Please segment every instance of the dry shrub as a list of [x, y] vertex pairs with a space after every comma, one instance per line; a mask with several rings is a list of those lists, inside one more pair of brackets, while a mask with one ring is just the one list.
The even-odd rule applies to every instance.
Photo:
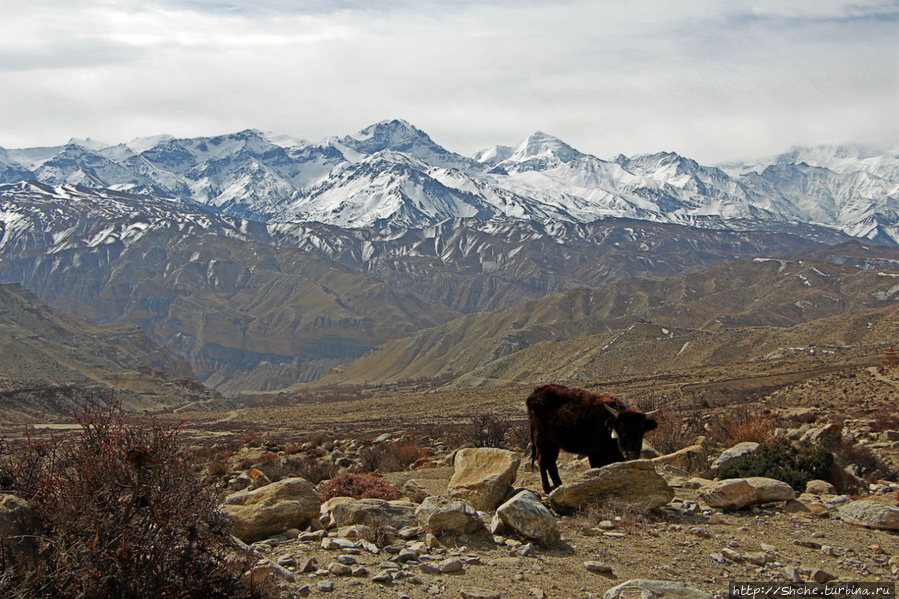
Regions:
[[323, 502], [335, 497], [352, 497], [357, 499], [370, 498], [389, 500], [399, 499], [403, 496], [402, 492], [388, 481], [378, 475], [359, 473], [342, 473], [318, 486], [319, 494]]
[[628, 500], [616, 497], [609, 497], [597, 502], [589, 504], [577, 511], [571, 518], [572, 525], [585, 531], [596, 527], [604, 520], [615, 520], [615, 526], [621, 528], [627, 528], [634, 525], [661, 521], [665, 518], [658, 512], [650, 508], [648, 502]]
[[362, 526], [361, 534], [362, 538], [374, 544], [379, 547], [384, 547], [392, 543], [396, 536], [396, 529], [382, 518], [371, 518], [363, 528]]
[[703, 433], [702, 414], [700, 410], [682, 411], [676, 411], [668, 407], [659, 407], [656, 415], [652, 417], [658, 424], [657, 428], [646, 434], [646, 440], [657, 450], [663, 454], [669, 454], [694, 444]]
[[836, 463], [843, 468], [854, 464], [857, 469], [857, 475], [871, 483], [881, 479], [895, 481], [899, 472], [882, 459], [870, 448], [842, 440], [829, 444], [830, 451], [834, 454]]
[[752, 411], [743, 406], [715, 415], [705, 427], [713, 444], [730, 447], [743, 442], [756, 442], [761, 443], [766, 440], [768, 434], [773, 428], [770, 415]]
[[254, 466], [263, 473], [273, 482], [289, 477], [302, 477], [314, 485], [331, 478], [339, 472], [339, 467], [332, 462], [316, 458], [310, 458], [299, 455], [292, 455], [273, 460], [263, 458]]
[[433, 452], [429, 449], [421, 445], [419, 440], [410, 438], [388, 443], [381, 443], [363, 448], [359, 455], [359, 462], [362, 468], [368, 471], [395, 472], [405, 470], [420, 460], [431, 456]]
[[166, 428], [153, 419], [139, 425], [125, 426], [119, 404], [103, 407], [89, 404], [77, 418], [82, 430], [75, 436], [42, 442], [30, 441], [17, 448], [4, 448], [0, 461], [5, 488], [29, 501], [44, 527], [37, 564], [11, 571], [9, 560], [0, 560], [0, 597], [110, 597], [125, 598], [168, 597], [190, 598], [261, 597], [267, 593], [244, 585], [239, 575], [247, 565], [234, 562], [229, 551], [230, 525], [220, 513], [209, 483], [195, 474], [192, 455], [181, 442], [178, 428]]
[[492, 447], [499, 448], [504, 447], [506, 435], [511, 426], [509, 422], [492, 413], [485, 413], [475, 416], [472, 420], [468, 433], [470, 446], [479, 447]]

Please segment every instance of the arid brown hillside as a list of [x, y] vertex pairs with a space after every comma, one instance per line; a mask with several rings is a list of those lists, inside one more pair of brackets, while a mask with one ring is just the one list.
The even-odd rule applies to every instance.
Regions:
[[462, 386], [559, 379], [586, 379], [625, 373], [644, 373], [708, 365], [720, 365], [805, 352], [837, 352], [848, 346], [877, 346], [893, 342], [896, 329], [895, 293], [899, 288], [899, 275], [894, 271], [870, 271], [824, 262], [756, 258], [719, 265], [702, 272], [659, 281], [628, 279], [597, 289], [580, 289], [555, 295], [496, 314], [484, 313], [461, 317], [449, 323], [381, 346], [357, 361], [333, 370], [316, 384], [358, 384], [432, 379], [451, 380]]
[[7, 423], [52, 422], [71, 418], [73, 411], [92, 395], [105, 400], [112, 396], [122, 400], [125, 408], [132, 410], [143, 409], [168, 411], [180, 407], [220, 409], [234, 405], [192, 381], [195, 377], [189, 365], [168, 350], [153, 342], [137, 326], [120, 324], [98, 324], [71, 316], [46, 306], [31, 293], [16, 284], [1, 284], [0, 289], [0, 421]]

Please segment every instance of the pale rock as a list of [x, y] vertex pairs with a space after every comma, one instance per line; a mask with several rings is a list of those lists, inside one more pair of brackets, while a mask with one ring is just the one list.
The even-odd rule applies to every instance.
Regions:
[[464, 569], [464, 565], [461, 559], [454, 557], [441, 561], [437, 565], [441, 573], [450, 573], [462, 571]]
[[516, 452], [495, 448], [465, 448], [456, 452], [454, 463], [454, 472], [446, 490], [450, 496], [467, 500], [479, 511], [492, 511], [497, 507], [514, 481], [520, 464], [520, 457]]
[[604, 594], [602, 599], [712, 599], [712, 596], [694, 586], [687, 583], [656, 580], [633, 579], [609, 589]]
[[397, 529], [401, 529], [415, 524], [415, 505], [405, 501], [388, 501], [380, 499], [367, 498], [369, 499], [355, 499], [336, 504], [331, 511], [331, 516], [336, 526], [341, 527], [361, 524], [372, 527], [387, 525]]
[[504, 524], [524, 537], [548, 544], [557, 542], [560, 537], [557, 520], [533, 491], [523, 490], [497, 508], [496, 515]]
[[829, 482], [821, 480], [809, 480], [806, 485], [805, 493], [816, 495], [836, 495], [838, 490]]
[[304, 529], [320, 512], [321, 500], [315, 488], [303, 478], [287, 478], [251, 491], [243, 491], [229, 496], [222, 507], [223, 512], [228, 515], [234, 524], [236, 537], [247, 543], [252, 543], [291, 528]]
[[832, 423], [819, 427], [811, 428], [803, 434], [800, 441], [814, 444], [824, 442], [830, 442], [839, 441], [843, 427], [843, 423]]
[[483, 523], [474, 506], [468, 500], [453, 498], [432, 496], [425, 499], [419, 507], [415, 510], [414, 514], [420, 525], [437, 535], [450, 535], [454, 536], [474, 532], [483, 527]]
[[501, 594], [491, 590], [476, 588], [462, 588], [460, 591], [460, 597], [463, 599], [501, 599]]
[[699, 496], [708, 506], [726, 510], [734, 510], [743, 508], [756, 502], [758, 496], [755, 488], [744, 479], [726, 479], [702, 489]]
[[702, 445], [693, 445], [669, 454], [650, 459], [655, 466], [670, 466], [678, 469], [686, 473], [701, 472], [706, 470], [708, 461], [708, 455]]
[[717, 470], [726, 462], [736, 458], [753, 452], [757, 450], [760, 444], [756, 442], [741, 442], [721, 453], [721, 454], [714, 462], [711, 467], [712, 470]]
[[760, 504], [773, 502], [788, 501], [795, 498], [795, 492], [790, 485], [782, 481], [766, 477], [746, 477], [745, 480], [756, 490], [757, 496], [756, 503]]
[[879, 501], [871, 500], [850, 501], [840, 506], [838, 511], [841, 519], [846, 522], [870, 528], [888, 530], [899, 530], [899, 508]]
[[588, 571], [598, 573], [610, 573], [613, 571], [612, 567], [607, 564], [602, 562], [592, 561], [584, 562], [584, 566]]
[[550, 493], [549, 499], [554, 509], [561, 513], [571, 513], [587, 505], [609, 499], [615, 499], [642, 505], [648, 509], [659, 508], [674, 499], [674, 491], [656, 471], [650, 460], [634, 460], [625, 462], [619, 462], [583, 472], [573, 481], [559, 486]]

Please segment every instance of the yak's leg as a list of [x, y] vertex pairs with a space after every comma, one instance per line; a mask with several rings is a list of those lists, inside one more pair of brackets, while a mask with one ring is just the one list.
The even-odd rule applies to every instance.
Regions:
[[550, 483], [548, 476], [551, 477], [556, 486], [561, 485], [561, 480], [558, 473], [556, 463], [559, 453], [559, 447], [553, 444], [542, 444], [537, 452], [542, 484], [545, 493], [550, 493], [553, 487]]

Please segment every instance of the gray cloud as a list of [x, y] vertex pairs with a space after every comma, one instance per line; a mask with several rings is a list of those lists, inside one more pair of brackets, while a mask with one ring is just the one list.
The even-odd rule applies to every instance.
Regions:
[[899, 94], [899, 2], [816, 0], [734, 2], [646, 0], [636, 3], [588, 0], [560, 2], [404, 1], [172, 0], [129, 2], [33, 0], [2, 12], [12, 17], [0, 47], [0, 147], [61, 143], [71, 136], [118, 141], [165, 132], [183, 136], [216, 134], [254, 126], [311, 139], [348, 133], [385, 118], [404, 117], [450, 149], [468, 154], [492, 143], [513, 144], [538, 128], [558, 136], [580, 149], [601, 156], [671, 149], [707, 162], [778, 152], [792, 145], [897, 137]]

